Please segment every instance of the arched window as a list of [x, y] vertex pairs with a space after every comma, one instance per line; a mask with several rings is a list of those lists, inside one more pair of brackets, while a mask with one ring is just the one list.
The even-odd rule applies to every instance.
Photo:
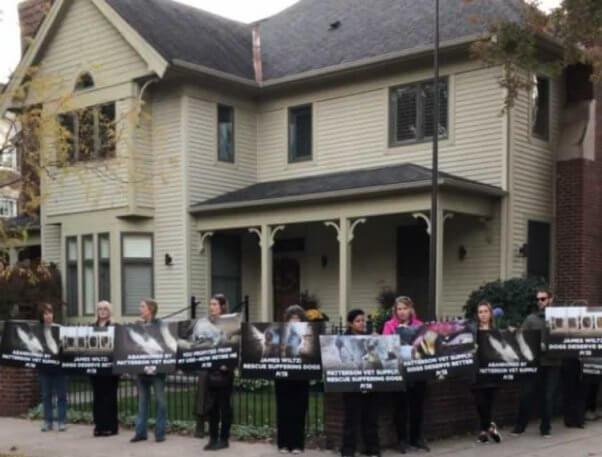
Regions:
[[94, 87], [94, 81], [92, 75], [88, 72], [82, 72], [78, 77], [76, 81], [75, 87], [75, 91], [88, 89]]

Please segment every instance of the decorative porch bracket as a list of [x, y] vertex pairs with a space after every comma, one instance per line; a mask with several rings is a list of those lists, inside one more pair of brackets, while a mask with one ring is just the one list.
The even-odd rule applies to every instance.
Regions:
[[285, 229], [285, 225], [279, 225], [273, 228], [267, 224], [263, 224], [261, 228], [253, 227], [248, 229], [250, 233], [255, 233], [259, 239], [259, 245], [261, 249], [261, 286], [260, 319], [265, 322], [270, 322], [273, 315], [273, 291], [272, 276], [273, 263], [272, 248], [275, 242], [275, 237], [277, 233]]
[[[430, 217], [424, 213], [420, 212], [416, 212], [411, 215], [416, 219], [422, 219], [425, 221], [426, 225], [426, 231], [429, 236], [431, 233], [431, 224]], [[454, 217], [454, 213], [450, 212], [448, 212], [443, 215], [442, 222], [444, 224], [446, 220], [451, 219]]]
[[205, 243], [206, 239], [214, 235], [214, 232], [212, 231], [208, 232], [200, 232], [200, 252], [201, 254], [205, 252]]
[[[351, 222], [347, 218], [347, 224], [349, 225], [348, 232], [348, 237], [347, 242], [350, 243], [354, 238], [354, 232], [357, 225], [367, 222], [367, 218], [359, 218]], [[340, 222], [338, 226], [337, 223], [332, 221], [327, 221], [323, 223], [327, 226], [333, 227], [337, 233], [337, 240], [341, 243], [341, 237]]]

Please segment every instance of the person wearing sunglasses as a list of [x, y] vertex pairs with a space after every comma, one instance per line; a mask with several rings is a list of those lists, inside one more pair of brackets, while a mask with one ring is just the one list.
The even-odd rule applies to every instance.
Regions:
[[[540, 365], [537, 376], [523, 384], [517, 421], [512, 432], [516, 436], [522, 434], [526, 429], [529, 419], [529, 414], [532, 409], [533, 401], [537, 399], [541, 418], [540, 431], [542, 437], [547, 438], [551, 437], [551, 426], [550, 422], [557, 388], [560, 375], [560, 360], [550, 359], [543, 351], [540, 361]], [[545, 317], [545, 309], [552, 304], [552, 292], [544, 287], [536, 290], [537, 307], [535, 311], [526, 318], [521, 327], [526, 330], [538, 330], [542, 332], [546, 329]]]

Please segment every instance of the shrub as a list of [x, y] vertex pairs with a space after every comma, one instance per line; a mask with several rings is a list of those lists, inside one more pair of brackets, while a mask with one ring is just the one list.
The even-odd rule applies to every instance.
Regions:
[[15, 318], [31, 319], [36, 317], [36, 307], [42, 302], [47, 302], [55, 306], [55, 320], [60, 321], [60, 315], [62, 300], [62, 291], [60, 273], [54, 264], [42, 264], [20, 265], [0, 269], [0, 319]]
[[494, 308], [500, 307], [505, 314], [499, 319], [498, 326], [503, 328], [509, 326], [519, 326], [527, 315], [533, 311], [536, 301], [536, 289], [540, 287], [546, 287], [547, 283], [542, 279], [536, 278], [514, 278], [504, 281], [499, 280], [487, 283], [471, 293], [464, 308], [463, 307], [466, 317], [475, 319], [478, 305], [483, 300], [489, 301]]

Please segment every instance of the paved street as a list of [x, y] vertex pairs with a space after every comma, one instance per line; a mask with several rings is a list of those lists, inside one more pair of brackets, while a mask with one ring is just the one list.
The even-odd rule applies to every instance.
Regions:
[[[39, 422], [8, 418], [0, 418], [0, 457], [12, 456], [27, 457], [163, 457], [197, 457], [203, 452], [202, 447], [206, 441], [190, 438], [170, 435], [166, 442], [158, 444], [151, 440], [146, 442], [130, 444], [131, 431], [127, 430], [119, 436], [110, 438], [93, 438], [91, 435], [92, 427], [83, 425], [71, 425], [66, 433], [57, 432], [43, 433], [39, 432]], [[487, 457], [590, 457], [602, 455], [602, 421], [590, 423], [585, 430], [569, 430], [558, 424], [553, 428], [554, 436], [550, 439], [542, 439], [537, 433], [537, 427], [532, 425], [524, 435], [518, 438], [504, 434], [504, 440], [501, 444], [476, 445], [473, 438], [467, 437], [444, 440], [431, 443], [432, 451], [431, 456], [454, 456], [481, 457], [486, 453]], [[280, 455], [274, 446], [261, 443], [232, 442], [230, 449], [219, 453], [224, 457], [275, 457]], [[307, 450], [304, 457], [331, 457], [335, 455], [332, 451]], [[383, 455], [390, 457], [400, 455], [388, 449]]]

